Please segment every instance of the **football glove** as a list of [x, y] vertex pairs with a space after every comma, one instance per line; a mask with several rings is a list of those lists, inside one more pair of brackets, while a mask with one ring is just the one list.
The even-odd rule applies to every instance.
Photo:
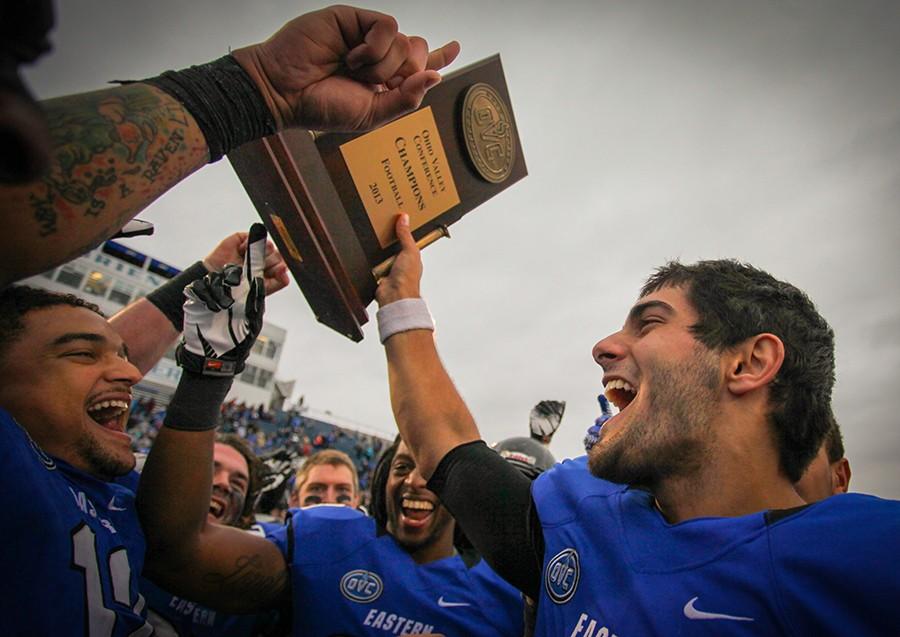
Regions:
[[205, 376], [232, 377], [240, 373], [262, 327], [265, 299], [263, 275], [267, 234], [264, 226], [258, 223], [251, 226], [243, 266], [229, 264], [220, 272], [213, 272], [187, 286], [185, 291], [183, 340], [176, 350], [176, 362], [187, 371]]
[[531, 411], [529, 420], [531, 437], [540, 440], [546, 437], [552, 436], [559, 426], [565, 410], [566, 402], [562, 401], [545, 400], [538, 403]]

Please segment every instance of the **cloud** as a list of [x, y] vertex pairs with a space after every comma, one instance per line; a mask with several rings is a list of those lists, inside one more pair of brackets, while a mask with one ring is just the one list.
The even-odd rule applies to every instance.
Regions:
[[[507, 3], [457, 2], [451, 11], [437, 2], [375, 4], [435, 43], [458, 37], [463, 43], [462, 64], [501, 52], [531, 176], [455, 225], [453, 237], [426, 250], [424, 292], [437, 319], [440, 351], [489, 440], [526, 432], [529, 408], [544, 397], [568, 400], [567, 412], [553, 448], [558, 457], [579, 453], [582, 434], [596, 416], [601, 374], [588, 355], [594, 342], [619, 326], [645, 275], [666, 260], [732, 256], [750, 261], [807, 290], [837, 331], [838, 377], [835, 400], [854, 468], [854, 486], [899, 498], [897, 414], [900, 410], [900, 330], [898, 326], [900, 254], [900, 122], [896, 113], [900, 95], [896, 61], [900, 56], [900, 5], [893, 2], [731, 2], [658, 0], [627, 2]], [[212, 58], [269, 35], [298, 10], [296, 3], [194, 2], [114, 5], [98, 1], [61, 4], [56, 53], [28, 74], [43, 97], [98, 87], [108, 79], [138, 77]], [[364, 344], [355, 345], [317, 325], [294, 287], [271, 299], [269, 319], [290, 329], [281, 370], [314, 405], [374, 426], [392, 429], [383, 354], [370, 326]], [[255, 214], [224, 161], [190, 178], [144, 213], [157, 224], [158, 235], [133, 245], [182, 266], [224, 235], [252, 223]]]

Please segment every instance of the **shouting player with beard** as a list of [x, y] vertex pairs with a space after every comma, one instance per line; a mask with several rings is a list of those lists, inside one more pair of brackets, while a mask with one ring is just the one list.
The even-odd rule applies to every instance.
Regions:
[[483, 444], [474, 421], [437, 356], [431, 318], [420, 296], [421, 259], [405, 215], [398, 219], [397, 233], [403, 247], [388, 277], [378, 285], [379, 331], [386, 346], [392, 401], [399, 428], [429, 485], [461, 523], [472, 542], [498, 572], [538, 602], [536, 635], [580, 637], [682, 634], [744, 635], [893, 634], [900, 625], [900, 562], [900, 503], [852, 493], [807, 504], [793, 487], [818, 450], [829, 426], [834, 368], [833, 332], [803, 292], [751, 266], [728, 260], [666, 265], [650, 277], [620, 330], [596, 343], [592, 356], [603, 369], [606, 392], [620, 412], [605, 422], [589, 457], [561, 463], [530, 484]]

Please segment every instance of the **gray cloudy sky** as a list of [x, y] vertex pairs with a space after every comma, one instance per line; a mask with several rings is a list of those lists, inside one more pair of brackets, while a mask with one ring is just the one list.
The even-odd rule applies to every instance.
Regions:
[[[530, 176], [455, 225], [453, 237], [426, 250], [423, 291], [438, 322], [438, 340], [443, 359], [489, 441], [526, 432], [529, 407], [544, 398], [568, 400], [568, 409], [552, 449], [558, 457], [579, 454], [583, 433], [596, 416], [601, 373], [589, 355], [594, 341], [619, 328], [643, 278], [664, 260], [732, 257], [747, 260], [807, 290], [836, 331], [838, 360], [835, 405], [853, 467], [853, 489], [900, 499], [900, 213], [900, 4], [889, 0], [744, 2], [707, 0], [508, 2], [418, 0], [368, 3], [397, 17], [404, 32], [425, 36], [434, 45], [458, 38], [463, 51], [454, 68], [498, 52], [502, 57]], [[229, 49], [262, 40], [300, 11], [318, 6], [282, 1], [209, 0], [138, 2], [79, 0], [59, 4], [56, 52], [28, 75], [41, 98], [97, 88], [110, 79], [138, 78], [218, 57]], [[280, 375], [296, 380], [308, 403], [389, 433], [394, 430], [387, 392], [385, 362], [372, 324], [363, 343], [357, 345], [316, 324], [298, 289], [291, 288], [270, 300], [269, 319], [290, 329]], [[132, 246], [181, 267], [202, 256], [225, 234], [248, 226], [256, 216], [227, 161], [203, 169], [142, 214], [158, 226], [154, 238], [133, 240]]]

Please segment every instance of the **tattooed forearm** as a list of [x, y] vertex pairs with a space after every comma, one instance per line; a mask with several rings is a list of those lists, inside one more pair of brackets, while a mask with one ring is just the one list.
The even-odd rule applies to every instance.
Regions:
[[161, 172], [173, 154], [175, 154], [181, 147], [184, 141], [184, 133], [180, 130], [175, 129], [170, 135], [164, 146], [154, 154], [150, 161], [148, 168], [142, 172], [142, 177], [149, 182], [152, 183], [160, 176]]
[[[35, 188], [30, 199], [41, 237], [59, 231], [59, 223], [48, 223], [48, 205], [68, 222], [87, 217], [97, 218], [105, 208], [114, 204], [121, 213], [132, 214], [197, 166], [197, 153], [190, 151], [205, 144], [197, 132], [189, 139], [188, 117], [181, 106], [157, 90], [143, 84], [133, 84], [115, 89], [51, 100], [44, 103], [54, 147], [55, 161], [51, 170]], [[160, 187], [154, 188], [148, 186], [161, 181]], [[115, 214], [117, 222], [124, 215]]]
[[29, 202], [33, 208], [35, 219], [39, 226], [39, 237], [45, 237], [58, 231], [57, 219], [57, 213], [53, 205], [53, 197], [48, 195], [42, 198], [32, 192], [29, 196]]
[[40, 179], [25, 186], [0, 186], [0, 208], [10, 235], [16, 238], [20, 250], [8, 259], [11, 274], [19, 275], [37, 272], [62, 262], [66, 256], [82, 253], [98, 244], [181, 179], [207, 162], [208, 152], [202, 134], [193, 119], [176, 100], [158, 89], [138, 83], [100, 91], [50, 100], [42, 103], [51, 134], [53, 159], [50, 170]]
[[267, 607], [280, 603], [286, 595], [288, 581], [286, 569], [281, 569], [274, 573], [263, 569], [263, 561], [261, 556], [251, 554], [242, 556], [235, 561], [234, 570], [228, 574], [216, 573], [208, 573], [204, 575], [204, 583], [210, 586], [217, 592], [232, 595], [240, 594], [250, 602], [248, 606]]

